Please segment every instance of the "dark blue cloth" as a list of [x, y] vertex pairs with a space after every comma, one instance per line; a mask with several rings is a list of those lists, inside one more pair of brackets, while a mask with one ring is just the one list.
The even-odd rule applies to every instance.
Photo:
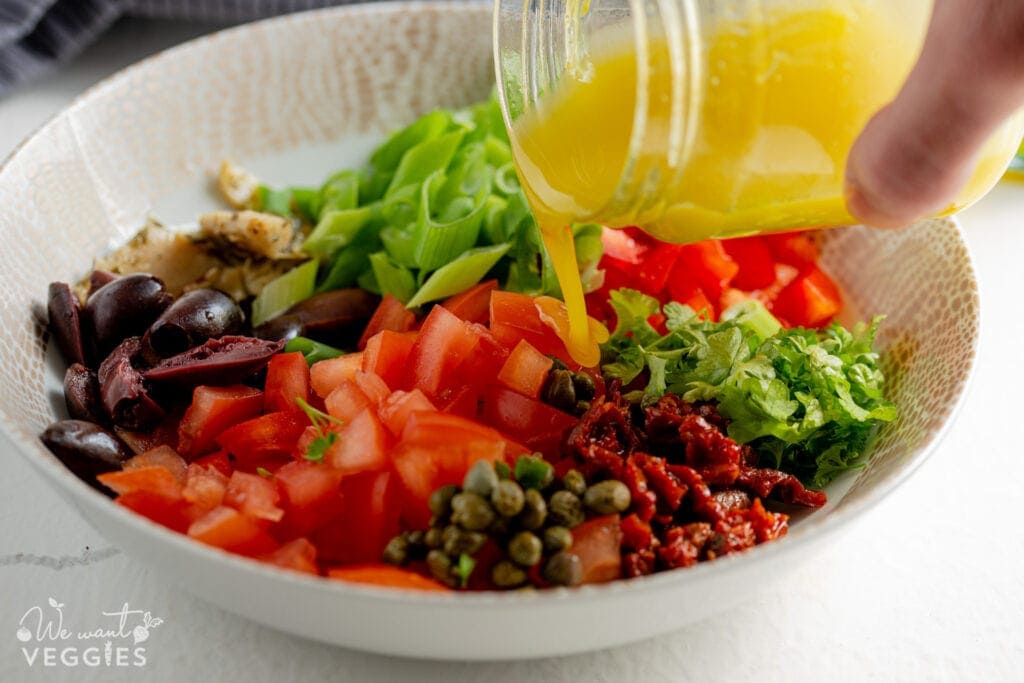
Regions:
[[72, 58], [93, 41], [120, 16], [126, 15], [232, 23], [249, 21], [264, 17], [333, 5], [346, 4], [359, 0], [0, 0], [0, 96], [16, 84], [39, 75]]

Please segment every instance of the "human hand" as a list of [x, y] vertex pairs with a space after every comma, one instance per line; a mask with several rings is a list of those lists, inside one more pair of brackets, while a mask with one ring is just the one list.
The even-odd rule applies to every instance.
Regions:
[[998, 126], [1024, 104], [1024, 0], [937, 0], [920, 59], [896, 99], [873, 117], [854, 145], [848, 159], [846, 173], [846, 200], [849, 211], [860, 221], [876, 227], [901, 227], [946, 208], [971, 175], [976, 153]]

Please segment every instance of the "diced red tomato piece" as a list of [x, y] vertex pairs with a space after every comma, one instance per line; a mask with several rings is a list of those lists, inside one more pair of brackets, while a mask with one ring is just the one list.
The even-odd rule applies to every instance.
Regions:
[[634, 288], [652, 295], [657, 295], [664, 289], [669, 279], [676, 271], [677, 263], [680, 259], [683, 249], [683, 245], [660, 243], [655, 247], [650, 249], [645, 256], [641, 265], [633, 270]]
[[435, 412], [436, 408], [426, 396], [417, 388], [409, 392], [401, 391], [394, 392], [382, 402], [378, 410], [378, 414], [382, 422], [391, 433], [396, 436], [400, 435], [413, 411], [426, 411]]
[[379, 376], [390, 388], [395, 389], [402, 385], [403, 380], [406, 375], [406, 365], [416, 337], [409, 333], [396, 333], [387, 329], [368, 339], [363, 354], [362, 370]]
[[281, 503], [285, 510], [284, 524], [296, 535], [305, 535], [317, 529], [339, 514], [341, 505], [340, 493], [341, 473], [327, 465], [304, 460], [287, 463], [276, 472], [275, 480], [281, 490], [282, 498]]
[[772, 306], [773, 312], [790, 325], [802, 327], [819, 327], [829, 323], [842, 308], [842, 300], [837, 286], [825, 273], [816, 267], [812, 267], [796, 278], [779, 293]]
[[280, 567], [314, 575], [319, 575], [319, 569], [316, 561], [317, 553], [315, 546], [306, 538], [300, 537], [286, 543], [272, 553], [262, 556], [260, 559]]
[[625, 269], [632, 271], [634, 266], [640, 265], [647, 250], [646, 242], [635, 238], [635, 231], [615, 229], [605, 227], [602, 231], [601, 239], [604, 250], [604, 258], [613, 259], [618, 263], [622, 264]]
[[738, 264], [731, 259], [725, 251], [720, 241], [716, 240], [708, 240], [701, 242], [683, 246], [680, 256], [680, 264], [685, 270], [686, 280], [695, 281], [710, 298], [717, 299], [724, 288], [728, 286], [739, 270]]
[[182, 418], [178, 432], [178, 452], [190, 459], [210, 451], [214, 446], [216, 437], [228, 428], [238, 423], [259, 415], [263, 407], [263, 393], [259, 390], [241, 384], [224, 387], [198, 386], [194, 391], [192, 402]]
[[466, 323], [441, 306], [435, 306], [428, 315], [412, 348], [408, 362], [411, 380], [409, 388], [418, 388], [429, 396], [436, 396], [444, 386], [445, 380], [451, 377], [456, 369], [470, 356], [479, 342], [480, 336]]
[[775, 280], [775, 260], [766, 242], [757, 236], [725, 240], [721, 244], [728, 255], [738, 266], [738, 270], [731, 283], [732, 286], [744, 290], [758, 290], [771, 286]]
[[589, 520], [572, 529], [573, 542], [569, 551], [580, 559], [582, 567], [582, 583], [597, 583], [610, 581], [621, 578], [621, 551], [622, 533], [618, 515], [607, 515]]
[[458, 317], [466, 322], [477, 323], [486, 325], [489, 320], [490, 294], [498, 288], [498, 281], [492, 279], [480, 283], [446, 300], [441, 305]]
[[413, 571], [378, 563], [356, 566], [340, 567], [329, 569], [327, 573], [328, 578], [343, 581], [410, 590], [433, 591], [449, 591], [448, 587]]
[[340, 429], [338, 437], [324, 454], [324, 463], [346, 474], [380, 470], [388, 466], [387, 454], [390, 443], [390, 436], [380, 422], [372, 408], [366, 408]]
[[553, 361], [548, 357], [542, 354], [526, 341], [522, 340], [518, 343], [502, 366], [497, 376], [497, 380], [509, 388], [531, 398], [537, 398], [553, 365]]
[[509, 348], [514, 348], [520, 340], [525, 340], [544, 355], [554, 356], [567, 363], [573, 363], [564, 344], [551, 327], [543, 322], [536, 304], [534, 298], [527, 295], [499, 290], [492, 292], [490, 312], [491, 323], [490, 328], [495, 337]]
[[162, 466], [148, 466], [101, 474], [97, 478], [102, 484], [116, 493], [122, 495], [138, 491], [144, 491], [169, 500], [180, 500], [182, 496], [182, 485], [169, 470]]
[[700, 287], [693, 284], [689, 284], [682, 280], [669, 283], [669, 295], [671, 300], [688, 306], [699, 313], [706, 310], [706, 317], [712, 320], [716, 319], [718, 311], [714, 305], [705, 293]]
[[388, 472], [370, 472], [344, 477], [341, 486], [341, 514], [315, 533], [312, 538], [318, 549], [321, 561], [344, 564], [354, 564], [380, 561], [385, 544], [399, 532], [399, 490], [394, 473]]
[[127, 470], [153, 466], [163, 467], [169, 471], [180, 484], [184, 485], [188, 466], [184, 459], [172, 448], [166, 445], [161, 445], [133, 457], [123, 463], [123, 469]]
[[362, 369], [362, 353], [355, 353], [317, 362], [310, 367], [310, 378], [313, 391], [322, 398], [326, 398], [332, 391], [346, 381], [353, 381], [356, 373]]
[[221, 506], [208, 512], [188, 526], [188, 535], [204, 543], [237, 553], [249, 555], [263, 554], [275, 550], [277, 545], [266, 531], [266, 523], [243, 514], [231, 507]]
[[197, 464], [206, 467], [212, 467], [227, 477], [230, 477], [234, 468], [227, 453], [221, 450], [193, 461], [193, 464]]
[[205, 510], [209, 510], [222, 504], [228, 485], [228, 477], [213, 466], [204, 466], [197, 463], [193, 463], [188, 466], [185, 484], [182, 493], [184, 500]]
[[416, 320], [414, 313], [405, 307], [405, 305], [391, 294], [384, 296], [367, 325], [358, 343], [358, 348], [363, 350], [370, 339], [382, 331], [387, 330], [394, 332], [406, 332], [415, 328]]
[[443, 396], [438, 398], [438, 406], [442, 412], [475, 420], [479, 418], [479, 404], [482, 392], [479, 387], [471, 385], [464, 385], [446, 392]]
[[325, 400], [325, 406], [327, 413], [333, 417], [346, 422], [350, 420], [365, 409], [373, 406], [373, 404], [362, 390], [352, 381], [346, 381], [336, 388]]
[[539, 401], [506, 389], [494, 388], [484, 397], [483, 422], [520, 441], [530, 448], [548, 454], [557, 452], [564, 432], [576, 424], [576, 418]]
[[235, 457], [239, 465], [246, 465], [289, 456], [308, 422], [303, 414], [292, 411], [269, 413], [238, 424], [217, 436], [217, 443], [226, 451]]
[[309, 369], [302, 352], [281, 353], [271, 358], [267, 370], [267, 376], [265, 384], [264, 403], [266, 412], [291, 411], [300, 410], [295, 399], [301, 399], [308, 402], [310, 398], [310, 386]]
[[188, 503], [180, 499], [170, 499], [146, 490], [137, 490], [116, 497], [115, 503], [151, 520], [156, 523], [180, 533], [184, 533], [193, 519], [192, 511]]
[[762, 238], [775, 258], [779, 261], [796, 267], [801, 270], [816, 265], [819, 257], [819, 251], [817, 243], [811, 233], [805, 231], [766, 234]]
[[391, 391], [387, 384], [377, 375], [371, 372], [365, 372], [361, 371], [356, 373], [355, 378], [355, 383], [369, 400], [375, 409], [378, 406], [390, 395]]
[[280, 520], [285, 512], [278, 506], [280, 495], [274, 482], [262, 476], [236, 471], [230, 478], [223, 500], [223, 504], [234, 508], [251, 517], [275, 522]]
[[409, 416], [402, 434], [402, 442], [426, 446], [439, 446], [454, 445], [460, 442], [483, 441], [499, 442], [504, 440], [503, 435], [495, 429], [470, 419], [439, 412], [413, 412]]

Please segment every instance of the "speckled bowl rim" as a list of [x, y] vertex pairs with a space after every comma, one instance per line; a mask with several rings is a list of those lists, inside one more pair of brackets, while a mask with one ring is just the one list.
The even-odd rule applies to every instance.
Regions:
[[[111, 499], [80, 480], [39, 444], [22, 440], [9, 428], [10, 418], [0, 405], [0, 431], [29, 462], [76, 499], [111, 508], [106, 510], [140, 532], [152, 534], [189, 556], [217, 561], [234, 570], [252, 572], [267, 580], [287, 582], [334, 592], [340, 595], [357, 595], [391, 602], [445, 605], [482, 609], [511, 605], [526, 605], [541, 600], [549, 602], [656, 592], [679, 582], [693, 583], [742, 570], [751, 564], [786, 557], [837, 532], [892, 493], [914, 473], [946, 437], [965, 403], [976, 370], [981, 320], [969, 330], [970, 358], [955, 400], [944, 421], [897, 470], [879, 479], [860, 499], [818, 516], [812, 514], [782, 539], [691, 567], [626, 580], [569, 588], [555, 588], [537, 592], [486, 592], [450, 593], [399, 590], [305, 575], [227, 552], [190, 539], [114, 503]], [[394, 2], [326, 8], [268, 19], [211, 33], [154, 54], [96, 83], [40, 126], [0, 163], [0, 183], [7, 167], [22, 149], [57, 121], [71, 113], [98, 94], [116, 86], [137, 73], [201, 45], [251, 30], [252, 25], [288, 22], [300, 15], [345, 15], [407, 13], [429, 8], [451, 11], [476, 10], [487, 2], [448, 0], [437, 2]], [[935, 219], [947, 224], [964, 246], [967, 260], [963, 268], [977, 285], [976, 268], [960, 226], [956, 219]], [[979, 290], [975, 286], [970, 293], [970, 307], [980, 312]]]

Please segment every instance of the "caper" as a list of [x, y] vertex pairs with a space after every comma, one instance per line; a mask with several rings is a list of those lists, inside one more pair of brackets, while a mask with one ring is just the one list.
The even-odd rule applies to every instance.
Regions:
[[424, 543], [425, 532], [421, 530], [411, 530], [403, 533], [403, 536], [409, 546], [422, 546]]
[[548, 356], [552, 361], [552, 371], [564, 370], [568, 370], [568, 367], [562, 360], [555, 356]]
[[506, 559], [495, 564], [492, 569], [491, 574], [492, 582], [499, 588], [513, 588], [521, 585], [527, 581], [527, 574], [519, 567]]
[[403, 536], [399, 535], [390, 540], [383, 551], [383, 560], [384, 562], [398, 566], [404, 565], [408, 558], [409, 546], [407, 539]]
[[443, 530], [439, 527], [432, 527], [424, 533], [424, 545], [428, 548], [435, 549], [440, 547], [443, 542]]
[[578, 401], [574, 408], [574, 414], [581, 416], [589, 411], [591, 407], [591, 403], [588, 401]]
[[491, 495], [491, 502], [499, 514], [505, 517], [512, 517], [520, 513], [523, 508], [525, 499], [522, 487], [516, 482], [509, 480], [503, 480], [498, 483]]
[[454, 586], [455, 580], [452, 574], [452, 562], [450, 557], [440, 550], [434, 549], [429, 552], [426, 557], [426, 562], [434, 578], [447, 585]]
[[553, 524], [572, 528], [583, 522], [585, 518], [583, 505], [579, 497], [565, 489], [552, 494], [548, 504], [548, 517]]
[[473, 531], [481, 531], [487, 528], [493, 521], [495, 517], [495, 512], [488, 502], [478, 494], [464, 491], [455, 495], [451, 500], [452, 516], [452, 522], [459, 525], [465, 529]]
[[524, 506], [518, 517], [518, 520], [521, 527], [527, 530], [539, 530], [543, 525], [547, 515], [547, 506], [540, 492], [534, 489], [527, 489], [524, 495]]
[[447, 485], [434, 490], [429, 497], [429, 509], [434, 516], [443, 520], [447, 518], [450, 513], [451, 502], [453, 497], [459, 492], [457, 487], [453, 485]]
[[583, 497], [584, 505], [595, 513], [603, 515], [623, 512], [629, 507], [631, 500], [630, 492], [626, 485], [616, 480], [606, 480], [592, 485], [588, 487]]
[[489, 497], [494, 489], [498, 482], [498, 478], [494, 469], [490, 462], [484, 460], [480, 460], [475, 463], [465, 475], [463, 483], [463, 490], [475, 493], [485, 498]]
[[578, 585], [582, 578], [582, 567], [578, 556], [564, 552], [559, 552], [551, 557], [547, 562], [542, 573], [543, 578], [550, 583], [556, 585], [571, 586]]
[[543, 537], [543, 545], [545, 553], [552, 554], [569, 549], [571, 547], [573, 540], [572, 532], [566, 527], [562, 526], [551, 526], [544, 530]]
[[586, 481], [582, 473], [578, 470], [574, 469], [569, 469], [562, 478], [562, 484], [564, 489], [572, 493], [577, 496], [583, 496], [587, 487]]
[[555, 407], [567, 410], [572, 409], [576, 402], [576, 396], [571, 372], [567, 370], [552, 370], [549, 375], [543, 387], [541, 397], [543, 402]]
[[472, 555], [478, 551], [487, 540], [487, 535], [474, 531], [467, 531], [455, 525], [450, 525], [444, 529], [442, 536], [442, 550], [450, 556], [457, 556], [463, 554]]
[[514, 520], [514, 518], [505, 517], [500, 515], [496, 515], [494, 520], [488, 528], [487, 533], [492, 537], [502, 537], [507, 535], [512, 527]]
[[576, 397], [579, 400], [588, 402], [594, 398], [596, 393], [596, 387], [592, 378], [586, 373], [581, 372], [573, 375], [572, 379]]
[[513, 536], [508, 545], [508, 553], [510, 558], [519, 565], [526, 567], [531, 567], [540, 561], [543, 547], [540, 539], [534, 534], [528, 531], [521, 531]]

